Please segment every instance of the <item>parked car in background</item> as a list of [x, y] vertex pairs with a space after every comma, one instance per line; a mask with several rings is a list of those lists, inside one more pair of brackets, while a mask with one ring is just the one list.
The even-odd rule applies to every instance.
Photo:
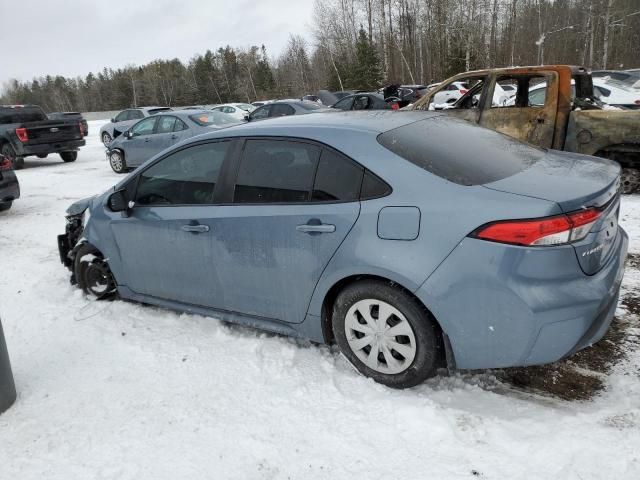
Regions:
[[38, 105], [0, 105], [0, 153], [11, 161], [13, 168], [17, 170], [23, 168], [25, 157], [34, 156], [45, 158], [52, 153], [58, 153], [64, 162], [72, 162], [76, 160], [79, 148], [85, 145], [82, 123], [77, 119], [58, 119], [50, 120]]
[[230, 103], [228, 104], [224, 104], [218, 105], [212, 108], [213, 111], [218, 111], [226, 114], [231, 116], [235, 118], [239, 121], [246, 121], [247, 116], [257, 108], [253, 105], [248, 103]]
[[0, 154], [0, 212], [5, 211], [10, 209], [14, 201], [20, 197], [20, 190], [19, 183], [14, 170], [11, 160]]
[[438, 112], [378, 112], [375, 116], [344, 112], [253, 123], [195, 137], [161, 154], [102, 195], [76, 202], [68, 210], [66, 232], [58, 237], [61, 261], [72, 271], [72, 280], [93, 299], [119, 295], [124, 299], [200, 314], [323, 343], [334, 343], [359, 372], [393, 388], [417, 386], [444, 366], [479, 369], [543, 364], [556, 361], [599, 341], [607, 330], [616, 310], [629, 238], [618, 224], [620, 167], [612, 161], [533, 147], [501, 134]]
[[324, 104], [318, 95], [305, 95], [299, 100], [306, 101], [310, 101], [315, 102], [320, 104]]
[[265, 100], [255, 101], [250, 104], [254, 106], [254, 107], [258, 107], [264, 105], [268, 103], [271, 103], [277, 100], [273, 99], [269, 99], [271, 100]]
[[593, 81], [594, 89], [597, 93], [600, 100], [605, 103], [614, 106], [627, 109], [640, 109], [640, 89], [631, 87], [626, 83], [617, 80], [604, 78], [595, 78]]
[[398, 95], [397, 95], [400, 100], [398, 103], [401, 108], [409, 104], [413, 103], [419, 99], [428, 91], [428, 87], [425, 85], [401, 85], [398, 91]]
[[620, 70], [598, 70], [590, 72], [594, 79], [610, 79], [615, 80], [635, 89], [640, 89], [640, 71], [626, 70], [628, 71]]
[[235, 117], [217, 111], [205, 110], [183, 110], [157, 114], [139, 121], [109, 144], [107, 152], [107, 158], [112, 169], [117, 173], [123, 173], [140, 165], [158, 153], [188, 138], [218, 129], [238, 124], [242, 122]]
[[330, 111], [330, 109], [315, 102], [296, 100], [280, 100], [263, 105], [249, 114], [247, 120], [251, 122], [276, 117], [294, 115], [300, 115]]
[[102, 126], [100, 130], [100, 139], [106, 147], [111, 141], [119, 136], [123, 132], [138, 121], [144, 118], [163, 112], [173, 110], [169, 107], [143, 107], [127, 109], [122, 111], [108, 123]]
[[381, 95], [377, 93], [361, 93], [344, 97], [330, 107], [332, 108], [346, 111], [351, 110], [381, 110], [388, 109], [397, 110], [399, 107], [399, 98], [392, 98], [386, 99]]
[[88, 124], [86, 120], [80, 112], [52, 112], [47, 114], [47, 117], [52, 120], [63, 120], [67, 119], [79, 121], [82, 126], [84, 136], [87, 136], [89, 131], [88, 128]]
[[[491, 69], [461, 73], [447, 80], [412, 106], [413, 110], [431, 110], [436, 108], [435, 100], [439, 93], [455, 82], [465, 81], [470, 87], [469, 91], [442, 112], [498, 131], [540, 147], [598, 156], [615, 160], [622, 166], [621, 188], [624, 193], [632, 193], [640, 189], [640, 111], [613, 109], [599, 101], [594, 93], [592, 76], [583, 68], [563, 65]], [[508, 101], [503, 104], [495, 103], [497, 88], [503, 82], [518, 84], [518, 91], [512, 104]], [[530, 90], [545, 83], [544, 105], [530, 102]]]
[[440, 109], [444, 108], [448, 105], [452, 105], [468, 91], [469, 87], [468, 83], [464, 82], [453, 82], [446, 85], [444, 88], [436, 87], [437, 92], [434, 97], [434, 102], [435, 109]]

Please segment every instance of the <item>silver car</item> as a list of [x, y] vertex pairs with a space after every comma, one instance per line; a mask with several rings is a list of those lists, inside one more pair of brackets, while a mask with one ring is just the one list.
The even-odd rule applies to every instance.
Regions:
[[118, 115], [110, 120], [110, 123], [105, 124], [100, 130], [100, 137], [104, 145], [106, 146], [123, 132], [140, 120], [158, 113], [173, 110], [169, 107], [143, 107], [139, 108], [132, 108], [121, 111]]
[[181, 110], [163, 114], [158, 114], [140, 120], [122, 134], [109, 143], [107, 151], [107, 158], [112, 169], [117, 173], [124, 173], [128, 170], [137, 167], [158, 153], [188, 138], [214, 130], [242, 123], [234, 117], [220, 112], [208, 110]]

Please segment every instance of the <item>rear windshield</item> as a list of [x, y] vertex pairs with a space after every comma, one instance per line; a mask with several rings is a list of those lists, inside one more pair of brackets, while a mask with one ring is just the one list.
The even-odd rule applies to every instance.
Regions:
[[435, 175], [457, 184], [468, 186], [490, 183], [511, 176], [528, 168], [545, 155], [545, 150], [530, 146], [497, 132], [473, 125], [465, 121], [446, 117], [435, 117], [402, 126], [378, 135], [378, 143], [403, 158]]
[[229, 115], [222, 113], [218, 111], [210, 111], [197, 114], [195, 114], [188, 117], [197, 124], [201, 126], [207, 126], [214, 125], [218, 126], [227, 125], [231, 125], [239, 123], [235, 118]]
[[164, 108], [150, 109], [149, 111], [149, 115], [154, 115], [158, 113], [173, 110], [169, 107], [162, 107]]
[[0, 107], [0, 124], [6, 124], [23, 123], [46, 120], [47, 118], [43, 111], [38, 107], [18, 107], [12, 108]]

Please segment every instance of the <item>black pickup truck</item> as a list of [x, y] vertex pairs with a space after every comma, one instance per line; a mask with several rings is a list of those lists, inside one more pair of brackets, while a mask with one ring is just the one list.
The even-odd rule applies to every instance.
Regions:
[[24, 165], [24, 158], [28, 156], [36, 156], [44, 159], [49, 153], [58, 153], [64, 162], [72, 162], [76, 160], [79, 147], [85, 145], [84, 134], [84, 128], [78, 119], [60, 119], [50, 120], [40, 107], [35, 105], [0, 105], [0, 153], [11, 161], [14, 169], [21, 169]]

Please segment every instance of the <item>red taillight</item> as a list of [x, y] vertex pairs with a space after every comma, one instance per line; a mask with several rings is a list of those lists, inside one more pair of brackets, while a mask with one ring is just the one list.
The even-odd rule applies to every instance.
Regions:
[[584, 210], [564, 215], [538, 219], [524, 220], [514, 220], [495, 222], [482, 227], [472, 234], [473, 237], [491, 241], [516, 245], [532, 246], [560, 245], [584, 239], [596, 221], [601, 216], [601, 211], [594, 208]]
[[637, 105], [640, 105], [640, 98], [639, 100], [635, 100], [635, 102], [633, 102]]
[[465, 95], [466, 94], [468, 90], [464, 89], [465, 88], [460, 88], [459, 91], [461, 95]]
[[84, 136], [85, 135], [83, 126], [81, 122], [79, 122], [78, 125], [81, 136]]
[[28, 141], [28, 136], [27, 129], [25, 128], [19, 128], [15, 130], [16, 135], [21, 142], [24, 143]]
[[8, 158], [1, 156], [0, 157], [0, 171], [4, 171], [12, 169], [12, 163]]

